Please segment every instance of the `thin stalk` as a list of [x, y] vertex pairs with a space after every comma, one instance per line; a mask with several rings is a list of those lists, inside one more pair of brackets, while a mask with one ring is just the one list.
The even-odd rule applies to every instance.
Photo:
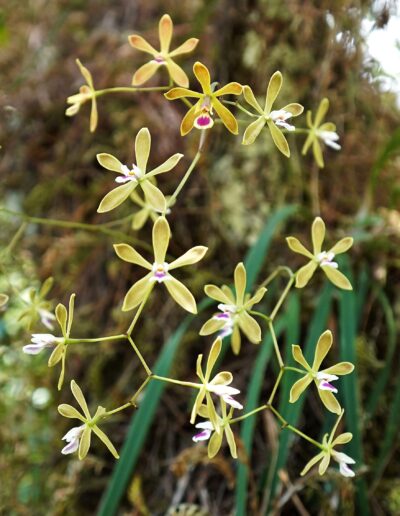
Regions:
[[319, 170], [318, 166], [314, 164], [311, 170], [310, 181], [310, 187], [312, 206], [313, 216], [320, 216], [319, 188]]
[[277, 341], [276, 335], [274, 330], [272, 321], [270, 321], [268, 325], [272, 338], [274, 346], [275, 352], [278, 361], [279, 367], [282, 369], [284, 367], [284, 363], [281, 355]]
[[80, 339], [78, 338], [69, 338], [65, 340], [66, 345], [67, 344], [89, 343], [96, 342], [109, 341], [116, 340], [127, 339], [127, 335], [123, 334], [119, 334], [121, 335], [115, 335], [103, 337], [95, 338]]
[[151, 378], [154, 379], [183, 386], [186, 386], [198, 389], [202, 389], [202, 385], [192, 382], [187, 382], [169, 378], [160, 376], [153, 374], [152, 373]]
[[115, 93], [129, 93], [142, 92], [161, 91], [165, 91], [171, 88], [168, 86], [162, 86], [158, 87], [113, 87], [95, 91], [95, 96], [98, 97], [102, 96], [106, 94]]
[[280, 129], [283, 133], [292, 134], [307, 134], [311, 131], [309, 129], [305, 128], [297, 128], [297, 126], [294, 130]]
[[260, 312], [251, 310], [251, 311], [248, 312], [252, 315], [254, 315], [262, 318], [269, 324], [271, 321], [270, 317]]
[[145, 305], [152, 290], [152, 288], [150, 288], [145, 297], [141, 303], [135, 314], [135, 315], [127, 331], [127, 335], [130, 336], [142, 311]]
[[137, 347], [129, 334], [127, 337], [135, 352], [142, 364], [145, 370], [147, 375], [151, 377], [152, 373], [145, 360]]
[[304, 375], [305, 373], [306, 375], [306, 371], [302, 370], [298, 368], [286, 366], [284, 366], [284, 370], [287, 371], [293, 371]]
[[272, 391], [267, 403], [269, 404], [267, 405], [272, 405], [277, 390], [282, 378], [285, 371], [285, 369], [283, 366], [280, 370], [279, 374], [275, 383]]
[[152, 376], [147, 376], [147, 377], [139, 388], [136, 392], [132, 397], [130, 401], [136, 408], [136, 400], [139, 395], [149, 382], [152, 378]]
[[288, 423], [278, 411], [277, 411], [272, 405], [268, 407], [274, 414], [282, 424], [282, 429], [286, 428], [290, 430], [298, 435], [316, 446], [322, 450], [324, 449], [322, 445], [299, 430]]
[[269, 408], [268, 405], [263, 405], [237, 418], [231, 419], [229, 424], [236, 423], [245, 419], [248, 417], [252, 416], [252, 415], [261, 411]]
[[110, 411], [107, 411], [104, 415], [104, 417], [109, 416], [125, 409], [133, 406], [133, 403], [131, 401], [127, 403]]
[[279, 274], [283, 273], [287, 273], [291, 278], [294, 273], [289, 267], [285, 266], [279, 266], [260, 284], [258, 288], [265, 287], [275, 279]]
[[23, 222], [19, 228], [10, 242], [4, 250], [5, 255], [6, 254], [10, 254], [13, 250], [19, 240], [23, 235], [27, 226], [27, 222]]
[[251, 117], [259, 118], [260, 115], [259, 115], [252, 113], [246, 109], [240, 104], [237, 102], [236, 102], [224, 100], [222, 102], [225, 104], [232, 105], [236, 107], [246, 114]]
[[290, 279], [285, 289], [281, 295], [270, 316], [271, 321], [273, 321], [277, 314], [280, 308], [287, 296], [293, 284], [295, 279], [295, 275], [293, 274]]

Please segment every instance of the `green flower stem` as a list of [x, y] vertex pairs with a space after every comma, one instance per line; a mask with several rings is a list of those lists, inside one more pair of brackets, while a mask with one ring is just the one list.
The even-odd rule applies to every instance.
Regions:
[[147, 301], [152, 290], [152, 287], [147, 293], [136, 312], [134, 317], [127, 331], [127, 335], [130, 336], [142, 311]]
[[248, 413], [236, 418], [230, 420], [230, 424], [238, 422], [243, 420], [253, 415], [254, 414], [267, 409], [270, 408], [268, 405], [263, 405], [253, 410]]
[[295, 280], [295, 276], [292, 272], [292, 274], [288, 283], [281, 295], [270, 316], [272, 322], [275, 318], [280, 308], [287, 296]]
[[141, 92], [162, 91], [166, 91], [171, 87], [167, 86], [161, 86], [159, 87], [138, 87], [140, 88], [132, 87], [114, 87], [101, 90], [95, 90], [95, 96], [98, 97], [106, 94], [115, 93], [130, 93]]
[[324, 449], [322, 445], [299, 430], [288, 423], [278, 411], [271, 405], [268, 407], [282, 424], [282, 429], [286, 428], [290, 430], [298, 435], [304, 439], [308, 441], [322, 450]]
[[319, 216], [320, 214], [319, 188], [319, 168], [314, 162], [314, 164], [311, 170], [310, 179], [310, 187], [312, 206], [312, 211], [314, 216]]
[[298, 368], [286, 366], [284, 366], [284, 370], [297, 372], [298, 373], [303, 374], [303, 375], [307, 373], [307, 371], [302, 370]]
[[274, 330], [272, 321], [270, 321], [268, 325], [272, 338], [274, 346], [275, 351], [277, 358], [279, 366], [282, 369], [284, 367], [284, 363], [281, 355], [277, 341], [276, 335]]
[[271, 318], [266, 315], [260, 312], [251, 310], [252, 311], [249, 311], [250, 314], [255, 316], [263, 318], [268, 324], [271, 322]]
[[142, 364], [145, 370], [147, 375], [151, 377], [152, 373], [145, 360], [137, 347], [129, 334], [127, 337], [135, 352]]
[[87, 343], [98, 342], [116, 340], [127, 339], [127, 335], [123, 334], [119, 334], [121, 335], [114, 335], [105, 337], [93, 338], [83, 339], [75, 338], [71, 338], [65, 339], [65, 344], [72, 344]]
[[195, 383], [191, 382], [187, 382], [169, 378], [160, 376], [153, 374], [152, 373], [151, 378], [154, 379], [183, 386], [192, 387], [192, 388], [201, 389], [203, 385]]
[[6, 254], [11, 254], [13, 250], [17, 244], [19, 240], [23, 235], [28, 224], [24, 221], [20, 226], [10, 242], [4, 250], [3, 253]]
[[139, 388], [136, 392], [132, 397], [130, 401], [132, 405], [134, 405], [136, 408], [136, 400], [139, 395], [149, 382], [152, 378], [152, 376], [147, 376], [147, 377]]
[[142, 241], [122, 232], [110, 230], [102, 224], [89, 224], [62, 220], [42, 218], [29, 216], [23, 213], [10, 210], [4, 208], [0, 208], [0, 213], [20, 218], [29, 223], [72, 229], [81, 229], [86, 231], [102, 233], [106, 235], [111, 236], [115, 239], [127, 241], [138, 247], [145, 249], [152, 253], [152, 246]]
[[189, 99], [185, 97], [181, 97], [180, 99], [186, 106], [190, 108], [194, 106], [193, 105], [189, 100]]
[[196, 165], [200, 158], [202, 153], [202, 149], [204, 145], [206, 134], [205, 130], [201, 130], [200, 139], [199, 143], [198, 150], [193, 160], [187, 170], [185, 174], [172, 195], [169, 199], [167, 205], [167, 209], [175, 203], [177, 197], [182, 189], [189, 178]]
[[236, 107], [246, 114], [251, 117], [259, 118], [260, 116], [261, 115], [254, 114], [249, 111], [242, 106], [242, 105], [237, 102], [236, 102], [224, 100], [222, 102], [225, 104], [232, 105]]
[[276, 392], [284, 374], [285, 370], [285, 369], [283, 366], [280, 370], [279, 374], [275, 383], [272, 391], [270, 396], [268, 400], [268, 405], [272, 405], [273, 401], [275, 397]]
[[134, 405], [131, 401], [127, 403], [110, 411], [107, 411], [104, 415], [103, 417], [107, 417], [120, 411], [125, 410], [125, 409], [133, 406]]
[[290, 279], [294, 273], [293, 272], [289, 267], [285, 266], [278, 266], [259, 286], [259, 288], [264, 287], [265, 287], [270, 283], [279, 275], [283, 273], [287, 273], [289, 275]]

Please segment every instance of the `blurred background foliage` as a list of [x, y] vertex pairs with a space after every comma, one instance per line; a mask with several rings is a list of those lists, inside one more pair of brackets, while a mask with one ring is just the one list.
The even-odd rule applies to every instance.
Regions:
[[[74, 61], [77, 56], [92, 73], [96, 89], [130, 84], [132, 75], [147, 57], [128, 46], [127, 35], [137, 32], [156, 44], [158, 19], [166, 11], [173, 17], [177, 42], [193, 36], [201, 38], [195, 53], [180, 61], [192, 80], [191, 67], [195, 59], [205, 63], [222, 84], [232, 80], [251, 85], [258, 96], [264, 95], [268, 79], [277, 68], [283, 73], [282, 105], [293, 100], [314, 111], [324, 96], [331, 101], [327, 119], [336, 123], [343, 150], [325, 150], [325, 168], [319, 172], [311, 156], [301, 157], [302, 135], [290, 136], [291, 160], [278, 153], [266, 132], [249, 148], [216, 125], [202, 158], [169, 217], [173, 233], [170, 251], [176, 257], [194, 244], [209, 245], [209, 254], [197, 269], [188, 270], [189, 286], [200, 300], [205, 282], [229, 282], [235, 265], [256, 241], [263, 227], [283, 205], [296, 205], [296, 211], [277, 230], [258, 282], [281, 263], [298, 268], [297, 258], [288, 251], [283, 236], [294, 233], [306, 240], [313, 215], [322, 214], [332, 237], [352, 234], [356, 241], [351, 257], [356, 292], [354, 317], [358, 320], [353, 340], [345, 343], [355, 355], [358, 375], [351, 394], [359, 398], [358, 415], [347, 412], [346, 425], [359, 424], [364, 457], [359, 474], [365, 484], [346, 482], [332, 474], [322, 481], [315, 477], [298, 480], [301, 468], [313, 452], [296, 440], [272, 490], [268, 474], [278, 446], [279, 430], [267, 415], [258, 417], [250, 454], [237, 435], [249, 482], [244, 498], [235, 489], [236, 466], [225, 453], [209, 462], [202, 446], [192, 446], [188, 417], [189, 401], [179, 388], [168, 388], [163, 394], [136, 465], [117, 505], [121, 514], [165, 514], [173, 503], [197, 504], [204, 514], [246, 514], [277, 513], [288, 514], [365, 514], [365, 506], [373, 514], [400, 514], [400, 405], [398, 335], [399, 324], [400, 232], [399, 111], [394, 93], [382, 92], [383, 73], [366, 52], [361, 20], [371, 16], [377, 28], [384, 28], [396, 10], [396, 2], [304, 0], [199, 0], [183, 1], [27, 0], [10, 0], [0, 6], [0, 178], [1, 208], [25, 214], [18, 216], [0, 211], [1, 243], [0, 291], [11, 297], [0, 318], [0, 477], [0, 513], [14, 515], [94, 515], [109, 482], [115, 461], [96, 441], [85, 462], [60, 456], [61, 439], [69, 425], [56, 411], [57, 404], [71, 399], [67, 388], [58, 394], [56, 372], [48, 369], [46, 356], [26, 357], [20, 348], [30, 340], [26, 319], [19, 320], [25, 304], [18, 294], [39, 288], [50, 275], [56, 280], [47, 300], [66, 303], [71, 292], [77, 292], [74, 336], [91, 337], [124, 332], [130, 316], [119, 311], [124, 294], [140, 272], [117, 259], [110, 244], [123, 240], [145, 245], [150, 239], [150, 223], [137, 233], [130, 228], [133, 205], [126, 203], [107, 216], [96, 214], [98, 202], [111, 186], [111, 178], [95, 161], [96, 152], [110, 152], [129, 164], [133, 159], [133, 137], [142, 126], [149, 127], [153, 137], [152, 163], [157, 165], [176, 152], [184, 152], [186, 161], [160, 179], [164, 193], [172, 193], [197, 147], [197, 134], [181, 138], [178, 130], [185, 106], [167, 102], [160, 93], [107, 95], [99, 99], [100, 122], [96, 133], [90, 135], [87, 104], [73, 120], [64, 116], [66, 97], [76, 92], [82, 82]], [[144, 379], [141, 367], [124, 342], [78, 345], [67, 361], [67, 379], [76, 378], [92, 404], [110, 407], [124, 403]], [[154, 364], [164, 344], [185, 316], [165, 294], [154, 296], [136, 332], [136, 341], [150, 364]], [[304, 343], [319, 304], [322, 281], [315, 279], [309, 288], [288, 298], [286, 337]], [[198, 330], [209, 314], [202, 313], [186, 333], [170, 372], [173, 377], [193, 378], [195, 357], [210, 344], [198, 336]], [[247, 343], [239, 358], [228, 353], [225, 362], [245, 396], [259, 349]], [[300, 423], [314, 437], [328, 424], [318, 402], [309, 394]], [[328, 313], [327, 326], [344, 332], [347, 301], [332, 293], [336, 303]], [[129, 428], [131, 413], [122, 412], [106, 428], [120, 449]], [[269, 392], [274, 380], [273, 365], [262, 379], [261, 396]], [[75, 228], [30, 219], [25, 216], [73, 222]], [[159, 72], [150, 84], [164, 85], [168, 79]], [[36, 332], [48, 331], [36, 321]], [[304, 115], [295, 124], [306, 127]]]

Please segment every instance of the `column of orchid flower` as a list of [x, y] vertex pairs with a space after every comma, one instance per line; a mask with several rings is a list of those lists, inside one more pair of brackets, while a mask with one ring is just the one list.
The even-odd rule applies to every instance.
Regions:
[[[297, 271], [281, 266], [271, 273], [252, 296], [246, 289], [246, 269], [242, 262], [234, 269], [234, 291], [228, 286], [205, 285], [205, 294], [218, 303], [218, 312], [202, 325], [200, 336], [218, 333], [209, 352], [204, 370], [202, 354], [198, 355], [196, 369], [197, 383], [154, 375], [133, 338], [134, 329], [154, 289], [163, 284], [176, 303], [192, 314], [197, 314], [196, 300], [186, 286], [175, 277], [175, 269], [199, 263], [208, 250], [199, 244], [176, 259], [166, 258], [171, 235], [167, 216], [200, 158], [207, 133], [218, 120], [235, 136], [239, 133], [238, 121], [226, 105], [233, 105], [251, 121], [244, 133], [242, 143], [250, 146], [266, 127], [277, 149], [287, 157], [291, 155], [285, 133], [306, 134], [303, 155], [311, 146], [319, 168], [324, 166], [320, 142], [340, 150], [335, 124], [322, 122], [329, 105], [328, 99], [323, 99], [313, 120], [311, 112], [307, 113], [307, 128], [295, 128], [289, 120], [302, 114], [304, 107], [295, 102], [274, 110], [283, 80], [279, 70], [273, 74], [268, 84], [264, 107], [260, 105], [250, 86], [232, 82], [217, 89], [217, 82], [212, 82], [207, 67], [198, 61], [194, 64], [193, 71], [202, 91], [190, 90], [188, 77], [172, 58], [193, 50], [199, 41], [193, 37], [174, 50], [170, 51], [173, 26], [171, 18], [164, 14], [159, 23], [160, 51], [138, 35], [129, 36], [132, 47], [151, 54], [152, 58], [133, 75], [132, 88], [118, 87], [96, 91], [90, 72], [77, 60], [79, 68], [86, 81], [78, 94], [68, 98], [67, 116], [75, 115], [85, 102], [91, 101], [90, 131], [95, 131], [97, 124], [97, 98], [107, 93], [169, 90], [164, 94], [167, 100], [182, 99], [189, 108], [181, 123], [181, 135], [186, 135], [195, 128], [201, 131], [198, 151], [172, 195], [167, 198], [157, 185], [157, 176], [171, 171], [184, 156], [178, 152], [154, 168], [148, 169], [152, 136], [147, 128], [140, 129], [135, 140], [135, 163], [127, 166], [111, 154], [99, 153], [96, 158], [102, 167], [117, 174], [115, 181], [118, 185], [101, 200], [98, 213], [110, 212], [129, 199], [141, 208], [132, 217], [132, 227], [139, 230], [150, 217], [153, 222], [152, 236], [153, 256], [149, 261], [127, 243], [114, 244], [115, 253], [121, 259], [147, 271], [130, 289], [123, 300], [122, 311], [136, 311], [126, 333], [91, 339], [71, 338], [75, 294], [71, 296], [68, 310], [61, 303], [56, 307], [55, 316], [61, 330], [60, 338], [50, 334], [33, 334], [32, 343], [24, 347], [25, 353], [36, 354], [46, 347], [54, 347], [48, 363], [51, 368], [61, 361], [61, 372], [58, 384], [60, 390], [64, 379], [67, 350], [71, 344], [127, 339], [146, 372], [146, 379], [129, 401], [121, 406], [108, 411], [100, 405], [92, 417], [79, 386], [72, 379], [71, 390], [82, 412], [69, 405], [61, 404], [58, 411], [65, 417], [78, 419], [82, 424], [73, 428], [63, 437], [68, 443], [61, 452], [65, 454], [77, 451], [80, 459], [85, 457], [89, 449], [92, 432], [100, 438], [114, 456], [119, 457], [116, 449], [98, 425], [117, 412], [133, 407], [139, 394], [150, 381], [164, 381], [198, 391], [189, 420], [194, 425], [198, 416], [204, 419], [195, 425], [200, 431], [193, 437], [193, 441], [209, 440], [208, 453], [211, 458], [218, 453], [225, 435], [232, 457], [237, 458], [236, 444], [231, 426], [263, 410], [270, 410], [282, 426], [315, 445], [319, 453], [303, 468], [302, 475], [319, 462], [319, 474], [325, 473], [332, 458], [339, 463], [341, 473], [346, 476], [354, 475], [348, 465], [354, 463], [353, 459], [334, 449], [338, 445], [347, 443], [352, 437], [350, 433], [335, 435], [344, 412], [335, 396], [337, 389], [333, 384], [339, 376], [351, 373], [355, 366], [345, 361], [321, 370], [321, 366], [333, 343], [332, 333], [327, 329], [316, 342], [313, 364], [309, 364], [298, 345], [292, 345], [292, 354], [299, 367], [285, 366], [274, 328], [274, 321], [291, 289], [305, 287], [317, 269], [321, 269], [334, 285], [342, 289], [352, 289], [347, 278], [339, 271], [335, 256], [348, 250], [354, 241], [347, 236], [326, 251], [322, 248], [325, 237], [325, 224], [319, 216], [313, 221], [311, 233], [313, 250], [309, 250], [294, 237], [287, 237], [288, 248], [308, 258], [307, 263]], [[220, 354], [223, 338], [230, 338], [233, 353], [240, 354], [243, 334], [250, 343], [260, 344], [263, 333], [257, 317], [270, 333], [279, 367], [278, 376], [266, 402], [250, 412], [237, 416], [235, 411], [244, 409], [236, 397], [241, 392], [232, 386], [233, 376], [227, 371], [212, 373]], [[318, 442], [287, 422], [273, 404], [281, 381], [288, 369], [302, 375], [291, 388], [289, 401], [294, 404], [308, 387], [313, 383], [324, 406], [338, 416], [331, 433]], [[267, 291], [266, 286], [281, 273], [288, 273], [288, 282], [273, 310], [268, 314], [253, 309], [261, 302]], [[167, 69], [171, 84], [176, 83], [177, 87], [141, 87], [161, 66]], [[242, 95], [250, 110], [238, 101], [223, 100], [226, 95]]]

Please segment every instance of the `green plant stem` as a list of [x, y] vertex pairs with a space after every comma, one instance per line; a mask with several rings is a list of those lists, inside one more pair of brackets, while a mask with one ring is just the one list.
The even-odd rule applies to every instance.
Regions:
[[65, 340], [65, 343], [68, 344], [90, 343], [95, 342], [109, 341], [116, 340], [127, 339], [127, 335], [123, 334], [119, 334], [121, 335], [114, 335], [106, 337], [92, 338], [85, 339], [73, 338], [69, 338]]
[[104, 415], [104, 417], [108, 417], [109, 416], [125, 409], [133, 406], [134, 405], [131, 401], [127, 403], [110, 411], [107, 411]]
[[258, 118], [261, 116], [253, 113], [252, 113], [246, 109], [240, 104], [238, 102], [223, 100], [222, 102], [225, 104], [234, 106], [241, 110], [243, 112], [247, 114], [248, 116]]
[[149, 297], [152, 290], [152, 288], [150, 288], [145, 297], [141, 303], [135, 314], [135, 315], [127, 331], [127, 335], [130, 336], [142, 311]]
[[265, 287], [275, 279], [279, 274], [285, 273], [289, 274], [290, 279], [294, 273], [293, 272], [289, 267], [285, 266], [278, 266], [259, 286], [258, 288]]
[[152, 376], [147, 376], [147, 377], [139, 388], [136, 392], [132, 397], [130, 401], [136, 408], [136, 400], [139, 395], [149, 382], [152, 378]]
[[268, 324], [270, 323], [271, 319], [266, 315], [260, 312], [251, 310], [249, 313], [252, 315], [263, 318]]
[[295, 275], [293, 273], [288, 283], [281, 295], [270, 316], [270, 320], [273, 321], [275, 318], [280, 308], [287, 296], [293, 284], [295, 279]]
[[281, 368], [276, 381], [274, 385], [273, 389], [267, 403], [269, 404], [267, 405], [272, 405], [273, 402], [279, 385], [283, 376], [285, 369], [286, 368], [282, 367]]
[[28, 224], [25, 222], [23, 222], [18, 229], [14, 236], [10, 242], [4, 250], [4, 254], [11, 254], [14, 248], [17, 244], [19, 240], [23, 235]]
[[175, 190], [169, 199], [167, 205], [167, 209], [175, 203], [177, 197], [189, 178], [201, 156], [205, 140], [206, 134], [205, 130], [201, 130], [200, 138], [199, 143], [198, 150], [196, 154], [186, 172]]
[[269, 406], [265, 404], [237, 418], [236, 418], [230, 420], [230, 424], [236, 423], [241, 421], [259, 412], [264, 410], [269, 409]]
[[288, 423], [283, 417], [273, 406], [271, 406], [267, 407], [272, 411], [277, 418], [282, 424], [282, 429], [286, 428], [290, 430], [298, 435], [316, 446], [322, 450], [324, 449], [322, 445], [299, 430]]
[[185, 97], [181, 97], [180, 99], [186, 106], [190, 108], [194, 106], [193, 105], [188, 99], [188, 98]]
[[307, 372], [298, 368], [286, 366], [284, 366], [284, 370], [287, 371], [293, 371], [304, 375], [304, 374], [308, 373]]
[[160, 376], [158, 375], [152, 374], [151, 377], [153, 379], [162, 381], [179, 385], [184, 386], [200, 389], [203, 387], [201, 386], [203, 385], [192, 382], [187, 382], [169, 378]]
[[127, 337], [135, 352], [142, 364], [145, 370], [147, 375], [151, 377], [152, 373], [145, 360], [137, 347], [134, 342], [130, 335], [127, 335]]
[[0, 213], [4, 213], [7, 215], [18, 217], [29, 223], [72, 229], [81, 229], [86, 231], [103, 233], [104, 234], [119, 240], [125, 240], [129, 241], [138, 247], [145, 249], [151, 252], [152, 250], [152, 246], [124, 233], [108, 229], [104, 224], [89, 224], [55, 219], [51, 219], [29, 216], [23, 213], [10, 210], [4, 208], [0, 208]]
[[272, 338], [274, 346], [275, 352], [278, 361], [279, 367], [282, 369], [284, 367], [284, 363], [280, 352], [277, 340], [272, 321], [270, 321], [268, 325]]
[[129, 93], [142, 92], [161, 91], [165, 91], [171, 88], [168, 86], [162, 86], [158, 87], [114, 87], [95, 91], [95, 96], [98, 97], [102, 96], [106, 94], [115, 93]]

